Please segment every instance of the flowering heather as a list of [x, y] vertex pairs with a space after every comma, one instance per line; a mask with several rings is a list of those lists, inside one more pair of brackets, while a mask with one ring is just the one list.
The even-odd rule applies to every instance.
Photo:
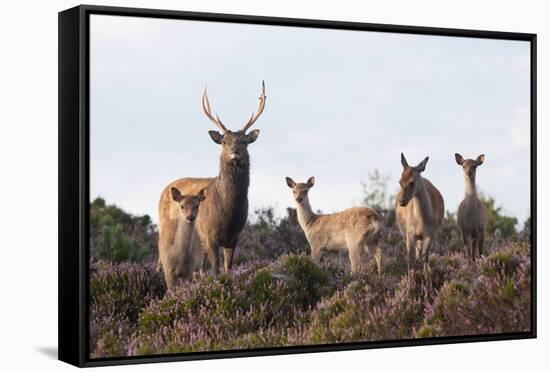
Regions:
[[164, 281], [160, 274], [156, 272], [152, 263], [114, 263], [102, 261], [91, 262], [89, 287], [91, 296], [89, 309], [90, 315], [90, 346], [92, 353], [92, 357], [115, 356], [126, 355], [124, 347], [143, 308], [152, 301], [163, 296], [165, 290]]
[[344, 267], [329, 260], [316, 266], [307, 255], [284, 255], [275, 261], [265, 257], [250, 260], [237, 265], [232, 275], [196, 275], [194, 280], [166, 293], [161, 275], [155, 271], [152, 263], [127, 263], [93, 262], [90, 282], [91, 300], [90, 310], [91, 352], [94, 357], [255, 348], [345, 342], [349, 342], [527, 331], [530, 327], [530, 286], [531, 273], [528, 241], [509, 241], [495, 248], [489, 255], [473, 263], [454, 250], [450, 253], [432, 254], [427, 268], [419, 267], [409, 272], [403, 251], [398, 242], [387, 250], [389, 254], [381, 276], [377, 275], [373, 259], [367, 267], [367, 273], [352, 277]]

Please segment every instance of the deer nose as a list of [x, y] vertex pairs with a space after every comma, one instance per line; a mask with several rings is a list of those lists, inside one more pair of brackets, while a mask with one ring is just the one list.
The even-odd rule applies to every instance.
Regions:
[[406, 207], [407, 202], [406, 204], [406, 200], [402, 199], [400, 199], [399, 202], [400, 206], [404, 207], [405, 205]]
[[300, 203], [304, 200], [303, 199], [302, 197], [298, 197], [297, 199], [296, 197], [296, 201], [299, 203]]
[[194, 215], [189, 215], [187, 218], [187, 219], [189, 222], [193, 222], [196, 218], [196, 216]]

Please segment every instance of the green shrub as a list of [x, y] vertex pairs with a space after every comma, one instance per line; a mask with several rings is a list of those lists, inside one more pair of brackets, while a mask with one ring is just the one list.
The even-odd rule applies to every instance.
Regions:
[[148, 215], [138, 216], [131, 215], [115, 205], [107, 205], [104, 199], [98, 197], [90, 204], [90, 252], [92, 259], [101, 259], [115, 262], [152, 260], [156, 256], [157, 246], [157, 231]]

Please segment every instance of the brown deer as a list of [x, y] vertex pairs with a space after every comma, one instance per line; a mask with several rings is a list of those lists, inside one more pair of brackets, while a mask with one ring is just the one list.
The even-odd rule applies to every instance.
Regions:
[[257, 110], [239, 131], [229, 131], [217, 115], [212, 115], [206, 89], [203, 94], [202, 107], [204, 114], [222, 131], [209, 131], [210, 138], [217, 144], [221, 145], [221, 152], [218, 176], [213, 178], [183, 178], [172, 182], [162, 192], [159, 205], [159, 235], [165, 234], [172, 235], [177, 226], [178, 217], [171, 201], [171, 188], [175, 187], [183, 193], [189, 195], [196, 194], [202, 189], [206, 188], [207, 198], [201, 207], [201, 212], [196, 222], [196, 228], [201, 246], [201, 267], [204, 271], [207, 255], [214, 273], [218, 273], [219, 250], [223, 247], [224, 259], [224, 268], [227, 273], [231, 270], [234, 252], [240, 233], [246, 222], [248, 214], [248, 196], [250, 164], [248, 150], [248, 145], [256, 141], [259, 135], [258, 129], [245, 133], [256, 121], [264, 110], [266, 99], [263, 80]]
[[429, 180], [420, 175], [425, 170], [429, 157], [427, 157], [415, 167], [409, 166], [403, 153], [401, 153], [401, 162], [403, 169], [399, 183], [401, 187], [396, 199], [396, 221], [405, 243], [408, 256], [409, 269], [416, 256], [416, 259], [423, 259], [426, 264], [428, 263], [430, 249], [433, 238], [436, 232], [442, 223], [444, 214], [444, 202], [440, 193]]
[[195, 224], [201, 202], [205, 200], [204, 190], [202, 190], [196, 195], [182, 195], [180, 191], [172, 186], [171, 190], [173, 210], [177, 211], [177, 223], [176, 228], [170, 236], [164, 231], [159, 240], [159, 258], [157, 270], [163, 269], [167, 288], [171, 289], [182, 281], [189, 280], [192, 276], [197, 260], [200, 251], [200, 247], [197, 243]]
[[478, 156], [475, 160], [471, 159], [464, 159], [461, 154], [455, 153], [455, 159], [458, 165], [462, 166], [464, 175], [465, 185], [465, 196], [458, 209], [458, 223], [462, 236], [464, 244], [465, 255], [473, 260], [482, 255], [484, 246], [485, 232], [487, 224], [487, 213], [486, 206], [478, 199], [476, 191], [476, 170], [478, 166], [482, 165], [485, 159], [484, 154]]
[[380, 234], [384, 224], [382, 220], [374, 210], [366, 207], [355, 207], [336, 213], [323, 215], [314, 213], [309, 202], [308, 192], [314, 185], [314, 177], [310, 177], [306, 183], [296, 183], [290, 177], [286, 177], [286, 182], [293, 192], [293, 196], [297, 206], [297, 213], [298, 221], [305, 234], [310, 245], [313, 260], [318, 262], [323, 250], [348, 251], [352, 273], [362, 272], [372, 249], [376, 260], [379, 276], [382, 270], [383, 252], [378, 244]]

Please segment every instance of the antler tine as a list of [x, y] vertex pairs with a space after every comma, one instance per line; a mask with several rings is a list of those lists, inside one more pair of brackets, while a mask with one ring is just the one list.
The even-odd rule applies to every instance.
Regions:
[[223, 124], [218, 115], [217, 114], [215, 119], [211, 113], [210, 105], [207, 94], [207, 88], [205, 85], [205, 88], [202, 99], [202, 106], [204, 114], [222, 131], [222, 134], [227, 131], [227, 129]]
[[265, 84], [263, 80], [262, 81], [262, 89], [261, 94], [259, 98], [258, 107], [256, 112], [252, 114], [250, 118], [244, 126], [243, 125], [242, 131], [246, 132], [255, 122], [259, 117], [262, 113], [265, 107], [266, 98], [265, 91]]

